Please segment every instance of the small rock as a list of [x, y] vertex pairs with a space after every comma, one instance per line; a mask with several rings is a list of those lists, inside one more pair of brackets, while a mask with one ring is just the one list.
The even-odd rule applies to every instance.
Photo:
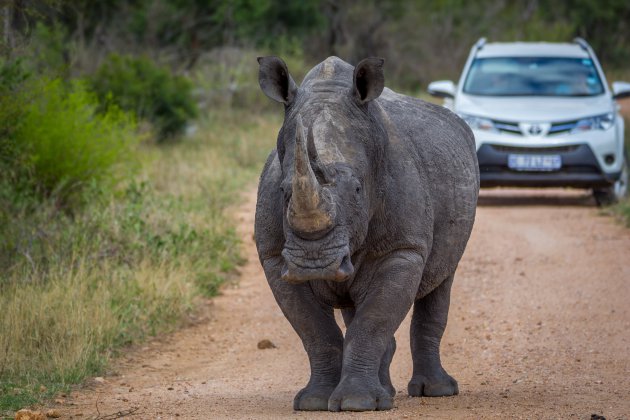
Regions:
[[15, 416], [15, 420], [45, 420], [45, 416], [39, 411], [32, 411], [27, 409], [23, 409], [16, 412]]
[[174, 390], [174, 388], [172, 387], [168, 387], [167, 390]]
[[57, 410], [53, 409], [49, 409], [46, 413], [46, 417], [51, 418], [60, 418], [61, 416], [60, 412]]
[[63, 399], [57, 398], [59, 399], [55, 399], [54, 402], [57, 404], [63, 405], [65, 402], [65, 400]]
[[42, 394], [43, 393], [47, 391], [47, 387], [43, 385], [40, 385], [39, 390]]
[[263, 349], [268, 349], [277, 348], [277, 347], [274, 343], [267, 339], [262, 339], [264, 340], [259, 341], [257, 345], [257, 348], [262, 350]]
[[106, 382], [104, 378], [102, 377], [96, 377], [95, 376], [94, 381], [101, 384]]

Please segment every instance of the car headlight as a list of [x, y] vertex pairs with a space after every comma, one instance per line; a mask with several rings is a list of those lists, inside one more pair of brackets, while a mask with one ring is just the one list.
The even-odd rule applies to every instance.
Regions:
[[613, 126], [615, 121], [615, 113], [608, 113], [606, 114], [600, 115], [579, 120], [571, 131], [571, 133], [577, 133], [592, 130], [607, 130]]
[[495, 127], [493, 122], [489, 119], [460, 113], [459, 115], [470, 127], [472, 129], [487, 131], [498, 131]]

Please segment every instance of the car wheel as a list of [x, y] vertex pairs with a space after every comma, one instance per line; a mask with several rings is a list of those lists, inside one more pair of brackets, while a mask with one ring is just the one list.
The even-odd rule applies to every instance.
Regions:
[[624, 161], [622, 167], [622, 172], [620, 178], [610, 187], [603, 189], [595, 189], [593, 192], [594, 198], [599, 206], [605, 206], [617, 203], [617, 202], [626, 197], [628, 190], [629, 175], [628, 160], [627, 156], [624, 156]]

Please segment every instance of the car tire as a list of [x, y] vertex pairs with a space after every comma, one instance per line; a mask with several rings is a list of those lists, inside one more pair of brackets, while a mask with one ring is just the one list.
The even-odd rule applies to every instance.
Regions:
[[614, 204], [618, 202], [622, 199], [627, 196], [628, 190], [629, 175], [628, 160], [627, 154], [625, 155], [620, 178], [610, 187], [602, 189], [593, 189], [593, 195], [598, 206], [606, 206]]

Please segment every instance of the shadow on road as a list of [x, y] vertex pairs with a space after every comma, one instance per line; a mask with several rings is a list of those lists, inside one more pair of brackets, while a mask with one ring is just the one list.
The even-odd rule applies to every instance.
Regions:
[[565, 206], [574, 207], [595, 207], [596, 203], [592, 196], [590, 190], [550, 189], [482, 189], [479, 196], [478, 205], [485, 207], [535, 206], [556, 206], [561, 207]]

